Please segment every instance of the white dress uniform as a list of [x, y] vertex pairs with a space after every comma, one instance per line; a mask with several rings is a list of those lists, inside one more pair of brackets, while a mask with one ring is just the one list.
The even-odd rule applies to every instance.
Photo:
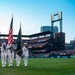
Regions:
[[24, 58], [23, 56], [24, 62], [24, 66], [27, 66], [28, 64], [28, 63], [29, 51], [27, 47], [25, 46], [29, 44], [25, 43], [24, 44], [24, 45], [22, 49], [23, 50], [23, 54]]
[[7, 45], [7, 49], [8, 59], [8, 65], [9, 67], [13, 66], [12, 63], [13, 65], [14, 57], [14, 51], [13, 44], [11, 47], [8, 43]]
[[6, 65], [6, 61], [7, 55], [6, 44], [7, 43], [3, 43], [1, 49], [1, 55], [2, 67], [5, 67]]
[[17, 54], [16, 55], [16, 65], [19, 66], [20, 66], [21, 57]]
[[12, 64], [14, 61], [14, 52], [16, 49], [16, 48], [15, 44], [12, 44], [12, 49], [13, 49], [11, 54], [12, 60]]

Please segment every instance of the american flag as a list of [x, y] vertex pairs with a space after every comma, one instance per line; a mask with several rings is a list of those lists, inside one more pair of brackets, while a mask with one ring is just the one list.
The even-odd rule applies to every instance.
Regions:
[[9, 45], [11, 45], [13, 40], [13, 18], [12, 16], [10, 27], [8, 35], [8, 41]]

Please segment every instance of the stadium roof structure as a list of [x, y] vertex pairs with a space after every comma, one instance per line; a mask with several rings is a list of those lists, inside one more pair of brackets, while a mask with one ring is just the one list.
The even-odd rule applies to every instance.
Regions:
[[[0, 37], [8, 37], [8, 35], [6, 34], [0, 34]], [[29, 35], [22, 35], [22, 37], [29, 37]], [[13, 35], [13, 37], [17, 37], [17, 35]]]
[[47, 32], [43, 32], [30, 35], [29, 37], [35, 37], [45, 35], [53, 33], [49, 31], [45, 31]]
[[[29, 37], [30, 38], [40, 36], [50, 34], [53, 32], [47, 31], [46, 32], [36, 33], [37, 34], [26, 35], [22, 35], [22, 37]], [[8, 35], [6, 34], [0, 34], [0, 37], [8, 37]], [[17, 35], [13, 35], [13, 37], [17, 37]]]

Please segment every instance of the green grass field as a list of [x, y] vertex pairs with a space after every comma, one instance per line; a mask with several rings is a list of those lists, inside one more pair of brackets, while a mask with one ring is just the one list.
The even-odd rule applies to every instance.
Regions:
[[2, 68], [1, 63], [1, 59], [0, 62], [0, 75], [75, 75], [75, 59], [73, 58], [66, 58], [68, 59], [64, 58], [66, 59], [60, 58], [29, 58], [28, 62], [28, 66], [26, 67], [24, 66], [23, 61], [24, 60], [21, 60], [21, 64], [20, 67], [16, 67], [16, 63], [14, 61], [14, 66], [12, 67], [8, 67], [8, 65], [4, 68]]

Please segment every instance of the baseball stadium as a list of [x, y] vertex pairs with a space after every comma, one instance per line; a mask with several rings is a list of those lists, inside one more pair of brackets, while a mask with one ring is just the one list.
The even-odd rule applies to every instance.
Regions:
[[[23, 46], [23, 43], [27, 43], [29, 47], [29, 54], [28, 65], [26, 68], [23, 63], [23, 59], [21, 57], [21, 63], [19, 67], [16, 66], [16, 59], [14, 61], [13, 67], [11, 67], [9, 68], [7, 64], [6, 67], [2, 68], [4, 67], [1, 67], [1, 58], [0, 61], [0, 75], [75, 75], [75, 49], [74, 51], [75, 47], [75, 43], [72, 44], [72, 48], [71, 45], [68, 47], [66, 46], [65, 41], [65, 34], [62, 30], [62, 12], [59, 11], [58, 13], [54, 14], [51, 15], [51, 31], [46, 31], [38, 33], [36, 33], [29, 35], [21, 35], [22, 39], [21, 43]], [[6, 42], [7, 43], [8, 38], [7, 40], [8, 35], [6, 34], [0, 34], [0, 47], [2, 46], [2, 42]], [[60, 30], [59, 32], [54, 34], [54, 24], [55, 22], [59, 22]], [[16, 44], [16, 39], [17, 35], [13, 35], [14, 39], [13, 39]], [[56, 16], [58, 16], [58, 19], [56, 20], [53, 18]], [[1, 57], [1, 53], [0, 51], [0, 55]], [[15, 55], [14, 58], [16, 58], [16, 57]], [[26, 38], [28, 39], [25, 39]], [[16, 55], [16, 52], [15, 53]]]

